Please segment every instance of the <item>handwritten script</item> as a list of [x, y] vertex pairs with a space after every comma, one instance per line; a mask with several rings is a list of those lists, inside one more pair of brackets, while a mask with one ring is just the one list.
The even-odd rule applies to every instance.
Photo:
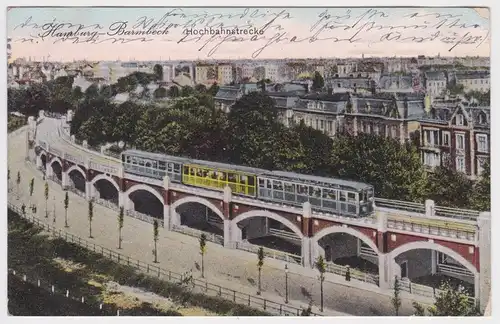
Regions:
[[[476, 24], [466, 23], [462, 15], [417, 11], [397, 16], [382, 9], [363, 9], [361, 14], [353, 14], [354, 9], [342, 9], [341, 14], [333, 14], [330, 9], [318, 9], [314, 22], [305, 24], [301, 19], [295, 17], [286, 9], [238, 8], [232, 13], [206, 13], [188, 14], [182, 9], [170, 9], [156, 17], [142, 16], [133, 21], [119, 20], [104, 24], [89, 24], [61, 21], [55, 18], [49, 22], [34, 22], [32, 16], [14, 27], [14, 31], [19, 30], [28, 31], [29, 36], [20, 38], [14, 41], [36, 43], [49, 41], [54, 43], [67, 42], [78, 44], [126, 43], [159, 41], [178, 43], [196, 43], [199, 52], [204, 52], [208, 58], [215, 54], [223, 44], [249, 42], [256, 44], [251, 56], [256, 59], [268, 48], [294, 43], [322, 43], [326, 45], [336, 43], [347, 43], [351, 44], [362, 43], [374, 44], [379, 43], [415, 43], [438, 42], [447, 44], [449, 53], [461, 46], [481, 46], [489, 37], [489, 28]], [[261, 31], [251, 36], [218, 33], [214, 34], [192, 35], [181, 32], [187, 29], [205, 29], [215, 30], [224, 29], [255, 29]]]

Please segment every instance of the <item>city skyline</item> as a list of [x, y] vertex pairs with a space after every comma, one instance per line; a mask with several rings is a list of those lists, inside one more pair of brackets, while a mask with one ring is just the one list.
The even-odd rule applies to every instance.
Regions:
[[[12, 59], [33, 57], [67, 61], [87, 59], [91, 61], [126, 60], [149, 61], [168, 57], [172, 60], [238, 59], [281, 59], [286, 56], [291, 59], [362, 57], [409, 57], [418, 54], [428, 56], [490, 56], [489, 20], [485, 11], [471, 8], [352, 8], [303, 8], [299, 9], [263, 8], [166, 8], [158, 14], [158, 8], [14, 8], [8, 11], [7, 33], [12, 39]], [[182, 36], [183, 28], [218, 28], [222, 26], [229, 28], [249, 29], [264, 26], [265, 33], [261, 36], [247, 36], [225, 36], [227, 41], [221, 43], [221, 39], [213, 36]], [[143, 33], [149, 29], [169, 32], [164, 36], [150, 36]], [[144, 51], [141, 44], [148, 43], [148, 50]], [[123, 31], [122, 36], [108, 36]], [[86, 28], [79, 28], [76, 24], [83, 24]], [[113, 9], [113, 15], [106, 14]], [[68, 22], [74, 25], [60, 25]]]

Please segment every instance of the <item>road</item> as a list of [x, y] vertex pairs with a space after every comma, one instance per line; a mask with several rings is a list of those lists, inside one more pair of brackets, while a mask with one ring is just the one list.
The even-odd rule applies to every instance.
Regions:
[[[64, 231], [85, 238], [89, 237], [88, 203], [84, 198], [70, 193], [70, 200], [68, 212], [70, 228], [64, 229], [64, 210], [63, 205], [64, 193], [58, 184], [49, 181], [49, 194], [48, 209], [51, 217], [45, 218], [45, 200], [43, 196], [44, 186], [41, 173], [35, 170], [35, 166], [24, 162], [25, 133], [21, 133], [9, 139], [9, 152], [8, 163], [12, 175], [21, 170], [22, 181], [19, 190], [19, 201], [11, 193], [8, 200], [18, 205], [33, 202], [38, 206], [37, 216], [41, 221], [49, 223]], [[123, 230], [123, 250], [117, 250], [118, 233], [116, 212], [99, 205], [95, 205], [92, 226], [92, 234], [96, 243], [139, 260], [152, 263], [153, 231], [152, 225], [133, 218], [126, 217]], [[256, 255], [243, 251], [230, 249], [208, 242], [205, 260], [205, 276], [211, 283], [255, 295], [258, 275]], [[374, 291], [366, 290], [337, 283], [341, 279], [333, 274], [327, 274], [324, 284], [325, 298], [324, 297], [325, 315], [351, 315], [362, 316], [394, 315], [390, 300], [392, 297], [375, 291], [379, 288], [372, 285]], [[193, 270], [193, 275], [201, 275], [196, 269], [200, 262], [199, 247], [197, 238], [160, 229], [159, 248], [159, 261], [162, 268], [178, 272]], [[290, 304], [297, 307], [306, 307], [311, 298], [316, 305], [320, 303], [320, 285], [315, 271], [297, 266], [290, 266], [290, 271], [288, 275]], [[262, 274], [262, 297], [278, 302], [284, 302], [285, 286], [284, 262], [266, 259]], [[48, 120], [41, 123], [37, 136], [45, 140], [52, 141], [58, 146], [63, 144], [56, 134], [55, 121]], [[409, 295], [405, 295], [400, 314], [409, 316], [413, 311]], [[30, 198], [28, 184], [31, 177], [35, 178], [34, 196]], [[10, 185], [16, 193], [17, 189], [12, 176]], [[54, 209], [56, 214], [56, 223], [51, 222]], [[312, 309], [319, 312], [317, 306]]]

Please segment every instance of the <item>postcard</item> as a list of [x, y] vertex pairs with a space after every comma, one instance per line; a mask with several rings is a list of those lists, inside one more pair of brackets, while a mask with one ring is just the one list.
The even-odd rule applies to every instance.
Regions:
[[8, 311], [14, 316], [490, 316], [491, 278], [490, 137], [490, 8], [334, 7], [325, 8], [203, 7], [12, 7], [7, 10], [8, 164]]

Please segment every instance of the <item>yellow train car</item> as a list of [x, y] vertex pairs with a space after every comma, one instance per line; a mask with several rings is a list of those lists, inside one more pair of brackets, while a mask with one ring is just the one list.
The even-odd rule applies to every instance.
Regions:
[[256, 197], [256, 175], [234, 170], [229, 170], [203, 165], [205, 166], [194, 164], [184, 164], [183, 167], [182, 178], [182, 182], [187, 185], [196, 186], [220, 190], [222, 190], [228, 185], [231, 189], [233, 194]]

